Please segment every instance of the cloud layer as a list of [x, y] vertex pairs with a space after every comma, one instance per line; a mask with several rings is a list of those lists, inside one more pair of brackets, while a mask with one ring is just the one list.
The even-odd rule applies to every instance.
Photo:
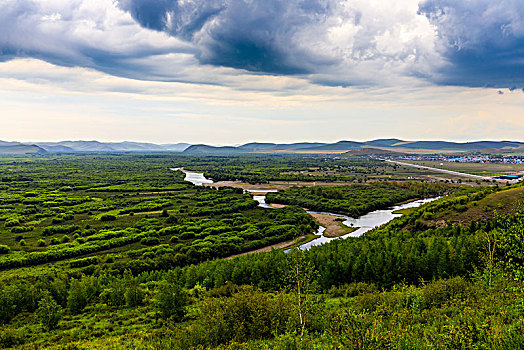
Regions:
[[502, 0], [498, 1], [482, 0], [466, 1], [444, 0], [426, 0], [420, 6], [420, 13], [426, 16], [429, 20], [438, 30], [438, 39], [442, 55], [449, 64], [442, 71], [442, 77], [438, 83], [471, 86], [506, 87], [512, 89], [524, 87], [524, 2], [516, 0]]
[[388, 72], [381, 75], [381, 82], [401, 76], [430, 76], [434, 66], [439, 64], [433, 45], [435, 33], [426, 17], [417, 14], [418, 4], [416, 0], [403, 0], [393, 4], [386, 5], [381, 1], [356, 0], [351, 2], [335, 0], [298, 0], [278, 1], [256, 0], [245, 1], [227, 0], [166, 0], [157, 2], [152, 12], [148, 0], [122, 0], [119, 5], [144, 27], [165, 32], [172, 36], [183, 39], [193, 44], [198, 51], [197, 58], [201, 64], [210, 64], [261, 73], [313, 75], [312, 80], [328, 84], [343, 85], [373, 85], [382, 83], [377, 79], [377, 72]]
[[234, 86], [239, 76], [266, 74], [299, 77], [321, 85], [360, 86], [405, 86], [428, 84], [507, 88], [524, 88], [524, 3], [514, 0], [491, 1], [487, 0], [398, 0], [386, 2], [382, 0], [148, 0], [0, 0], [0, 61], [20, 57], [37, 58], [58, 65], [88, 67], [117, 76], [148, 80], [180, 81]]

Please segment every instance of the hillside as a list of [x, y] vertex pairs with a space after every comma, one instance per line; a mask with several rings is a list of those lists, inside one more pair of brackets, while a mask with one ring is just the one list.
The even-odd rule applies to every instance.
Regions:
[[166, 150], [169, 151], [178, 152], [182, 152], [190, 146], [191, 146], [191, 144], [185, 143], [177, 143], [175, 144], [164, 144], [160, 145]]
[[500, 215], [513, 213], [516, 209], [519, 202], [524, 203], [524, 186], [518, 184], [518, 187], [501, 190], [491, 193], [480, 199], [473, 198], [469, 201], [463, 204], [453, 205], [448, 208], [442, 208], [426, 219], [422, 218], [425, 224], [431, 227], [437, 227], [446, 223], [469, 225], [473, 222], [478, 222], [490, 220], [494, 218], [495, 212]]
[[256, 152], [273, 151], [287, 151], [298, 150], [321, 146], [325, 145], [325, 143], [306, 142], [300, 143], [285, 144], [265, 143], [260, 143], [254, 142], [250, 143], [237, 147], [245, 150]]
[[14, 155], [35, 154], [43, 154], [48, 153], [44, 149], [36, 145], [35, 145], [13, 144], [15, 145], [0, 145], [0, 154], [5, 155]]
[[200, 144], [198, 145], [192, 145], [185, 149], [182, 153], [191, 154], [222, 154], [241, 153], [245, 153], [249, 151], [236, 147], [229, 146], [219, 147], [211, 146]]
[[332, 144], [326, 144], [321, 146], [311, 147], [302, 150], [305, 151], [315, 151], [313, 152], [324, 151], [328, 152], [331, 151], [345, 151], [350, 150], [359, 149], [365, 146], [365, 143], [358, 142], [352, 141], [339, 141], [339, 142]]
[[524, 143], [519, 142], [501, 141], [500, 142], [494, 141], [489, 141], [467, 142], [463, 143], [440, 141], [414, 141], [410, 142], [402, 141], [391, 145], [390, 147], [397, 148], [402, 148], [420, 150], [450, 151], [467, 151], [480, 150], [489, 148], [503, 150], [501, 149], [506, 149], [522, 147]]
[[435, 230], [457, 225], [461, 227], [477, 227], [495, 219], [497, 215], [513, 215], [524, 202], [524, 184], [519, 183], [514, 185], [501, 187], [471, 188], [462, 192], [448, 196], [440, 200], [416, 209], [403, 211], [404, 216], [376, 230], [374, 234], [380, 235], [386, 232], [396, 231], [409, 232], [425, 231], [429, 230], [429, 236]]
[[232, 146], [228, 147], [216, 147], [205, 145], [194, 145], [195, 147], [186, 149], [188, 153], [196, 152], [207, 153], [233, 153], [237, 152], [270, 153], [340, 153], [352, 151], [364, 150], [363, 153], [372, 153], [371, 149], [378, 149], [375, 154], [386, 154], [383, 152], [399, 152], [403, 153], [430, 152], [464, 152], [481, 151], [485, 149], [489, 149], [495, 152], [505, 152], [518, 151], [524, 148], [524, 142], [502, 141], [481, 141], [460, 143], [456, 142], [440, 141], [406, 141], [394, 139], [380, 139], [361, 142], [344, 140], [334, 143], [315, 143], [308, 142], [288, 144], [262, 143], [255, 142], [246, 144], [236, 147]]
[[379, 139], [366, 142], [366, 145], [376, 147], [390, 147], [398, 143], [405, 142], [399, 139], [391, 138], [393, 139]]
[[341, 157], [349, 157], [370, 156], [374, 155], [377, 156], [395, 156], [404, 155], [405, 153], [389, 150], [378, 148], [360, 148], [362, 149], [348, 151], [338, 156]]
[[190, 145], [186, 144], [173, 144], [159, 145], [151, 143], [130, 142], [126, 141], [122, 142], [110, 142], [88, 141], [63, 141], [59, 142], [41, 142], [36, 144], [45, 149], [49, 152], [58, 153], [85, 152], [152, 152], [177, 151], [182, 151]]

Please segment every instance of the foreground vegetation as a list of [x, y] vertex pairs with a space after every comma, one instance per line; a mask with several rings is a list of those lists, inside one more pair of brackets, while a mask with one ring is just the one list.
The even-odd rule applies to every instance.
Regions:
[[[325, 189], [291, 189], [276, 195], [321, 202], [330, 211], [342, 203], [341, 210], [368, 205], [365, 198], [373, 198], [384, 205], [416, 197], [451, 192], [455, 193], [415, 209], [362, 237], [339, 240], [304, 251], [295, 250], [288, 254], [280, 251], [239, 256], [232, 259], [216, 259], [313, 232], [318, 225], [299, 207], [261, 210], [249, 196], [234, 188], [215, 189], [193, 186], [183, 181], [183, 175], [168, 168], [201, 160], [165, 155], [97, 155], [93, 156], [17, 158], [0, 160], [2, 199], [0, 231], [0, 346], [4, 348], [105, 349], [331, 349], [431, 349], [517, 349], [523, 347], [524, 213], [516, 204], [523, 198], [524, 188], [520, 185], [461, 189], [442, 184], [416, 183], [375, 183]], [[301, 162], [295, 156], [288, 162]], [[321, 201], [332, 196], [334, 201]]]

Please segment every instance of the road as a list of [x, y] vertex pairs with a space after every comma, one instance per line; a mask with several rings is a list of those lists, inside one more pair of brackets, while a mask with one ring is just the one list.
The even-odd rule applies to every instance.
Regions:
[[387, 162], [399, 165], [410, 167], [418, 168], [432, 171], [444, 173], [452, 175], [470, 178], [478, 180], [486, 180], [490, 181], [495, 180], [499, 182], [506, 182], [506, 180], [496, 179], [491, 177], [476, 175], [449, 170], [425, 166], [397, 161], [382, 159]]

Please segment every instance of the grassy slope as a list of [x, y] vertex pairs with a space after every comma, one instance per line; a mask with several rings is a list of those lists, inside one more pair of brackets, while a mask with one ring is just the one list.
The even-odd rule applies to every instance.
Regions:
[[524, 187], [517, 187], [490, 194], [481, 200], [472, 202], [467, 204], [467, 210], [460, 212], [455, 211], [450, 209], [443, 211], [433, 219], [428, 221], [429, 224], [437, 225], [443, 221], [441, 220], [446, 220], [452, 223], [460, 223], [464, 225], [469, 225], [473, 220], [475, 222], [488, 220], [493, 218], [495, 214], [494, 213], [502, 214], [514, 212], [519, 202], [524, 200]]

